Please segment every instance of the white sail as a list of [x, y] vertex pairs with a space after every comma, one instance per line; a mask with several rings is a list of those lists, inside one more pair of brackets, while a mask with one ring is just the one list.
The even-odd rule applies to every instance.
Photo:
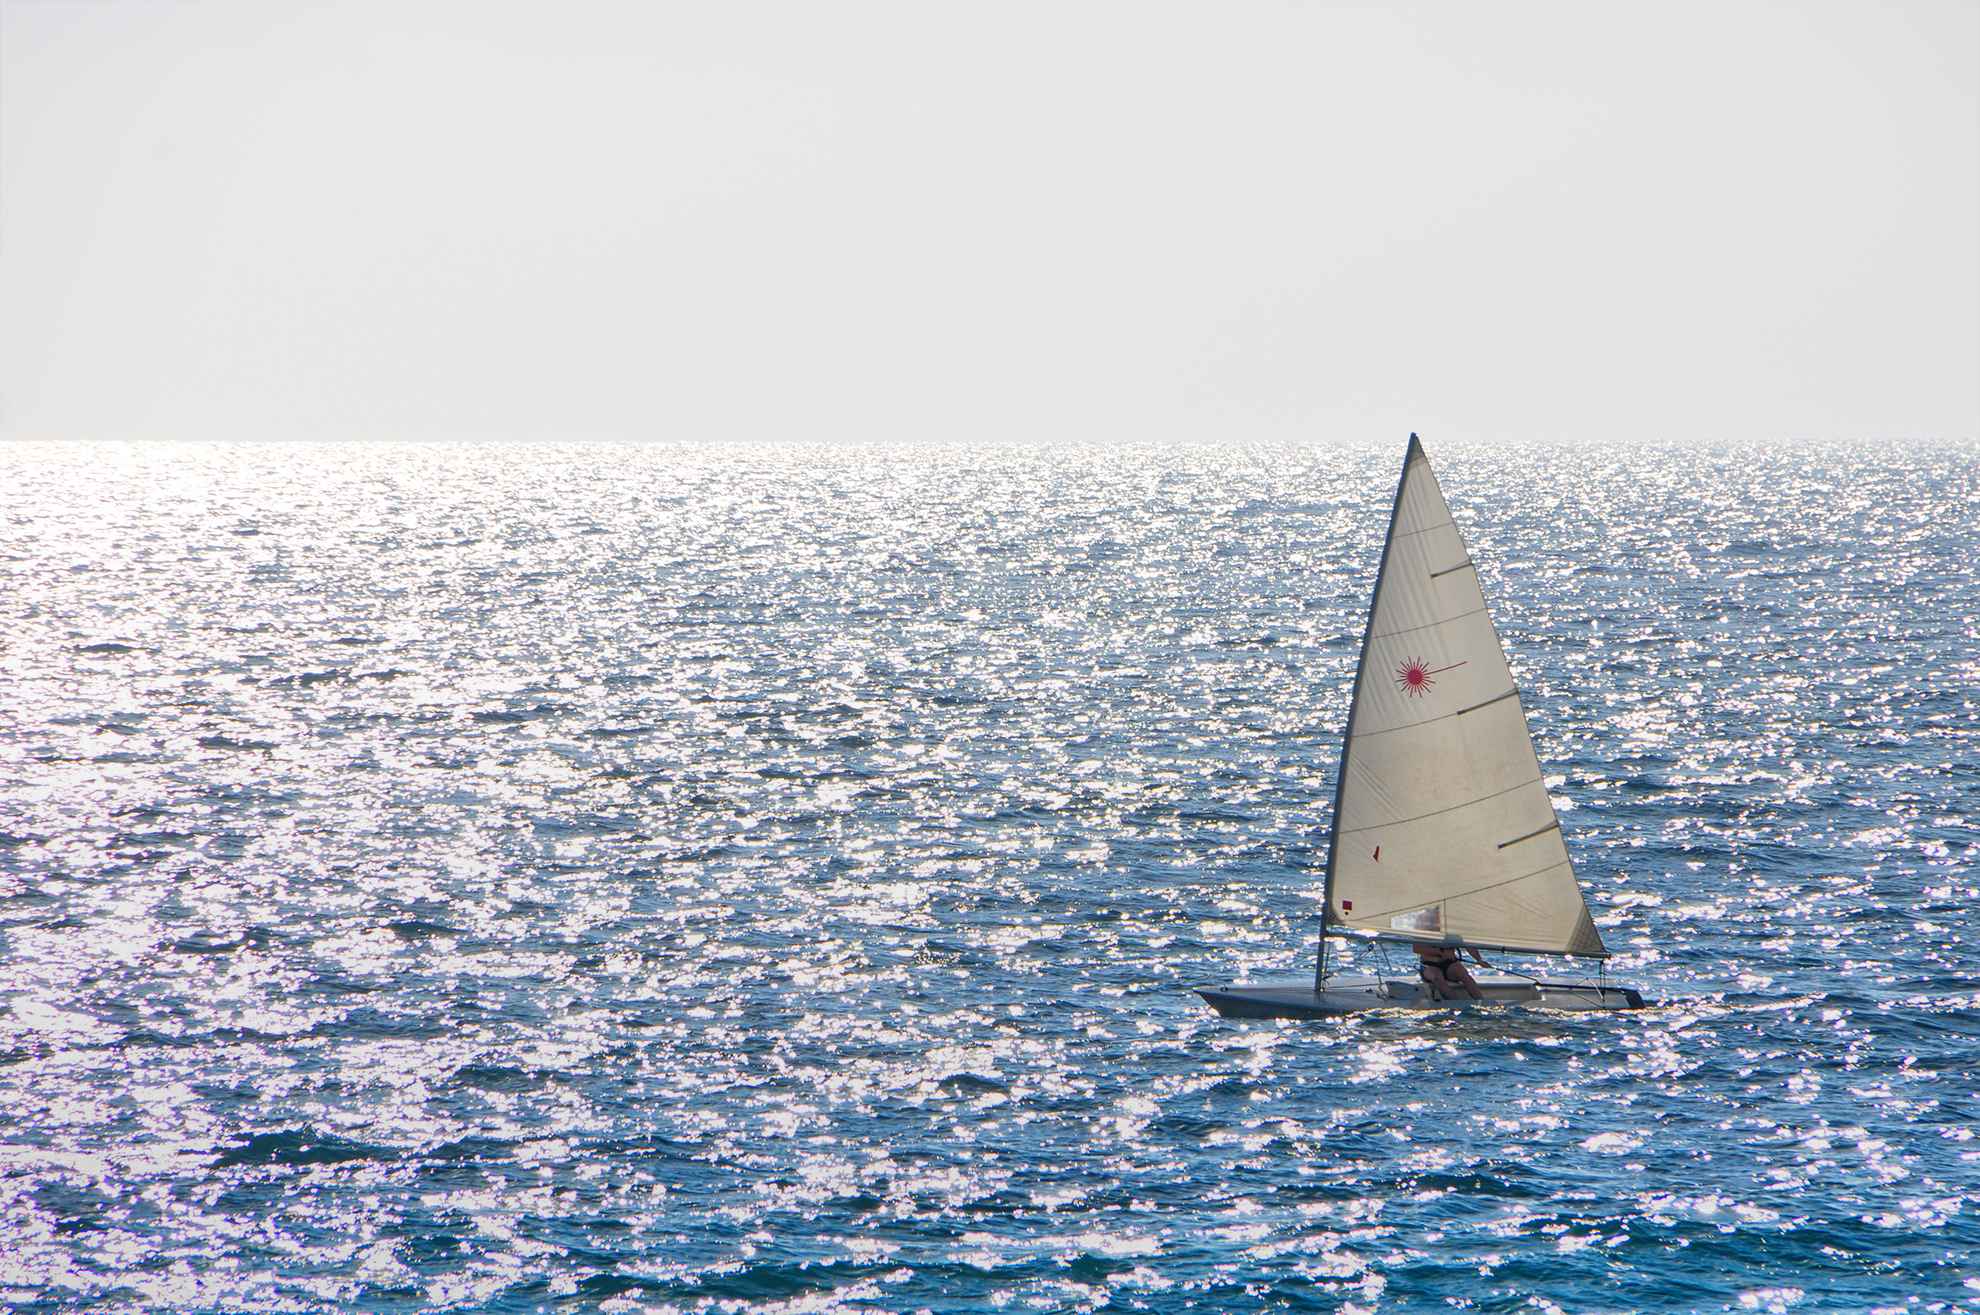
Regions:
[[1377, 582], [1346, 734], [1329, 859], [1327, 919], [1330, 925], [1455, 944], [1595, 956], [1606, 954], [1574, 876], [1556, 815], [1547, 794], [1521, 701], [1461, 536], [1419, 442], [1412, 436]]

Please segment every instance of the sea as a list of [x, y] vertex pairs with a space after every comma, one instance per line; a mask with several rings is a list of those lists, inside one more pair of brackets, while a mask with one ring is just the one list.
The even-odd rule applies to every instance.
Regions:
[[[1508, 649], [1573, 860], [1611, 958], [1551, 965], [1640, 990], [1638, 1012], [1382, 1011], [1322, 1022], [1221, 1020], [1192, 988], [1312, 971], [1336, 763], [1365, 612], [1407, 436], [1377, 443], [1146, 445], [6, 444], [0, 461], [0, 1308], [12, 1311], [981, 1312], [1980, 1312], [1980, 971], [1975, 813], [1980, 813], [1980, 449], [1972, 443], [1468, 446], [1425, 436]], [[1407, 969], [1385, 945], [1336, 939], [1329, 966]]]

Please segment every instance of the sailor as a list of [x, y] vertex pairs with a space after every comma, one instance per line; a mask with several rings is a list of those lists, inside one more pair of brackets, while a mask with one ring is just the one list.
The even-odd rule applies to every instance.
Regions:
[[[1460, 988], [1474, 1000], [1482, 1000], [1482, 993], [1466, 967], [1456, 947], [1442, 944], [1425, 942], [1415, 946], [1420, 961], [1419, 966], [1420, 977], [1429, 985], [1433, 998], [1440, 1000], [1456, 999]], [[1468, 949], [1471, 958], [1482, 967], [1493, 968], [1476, 949]]]

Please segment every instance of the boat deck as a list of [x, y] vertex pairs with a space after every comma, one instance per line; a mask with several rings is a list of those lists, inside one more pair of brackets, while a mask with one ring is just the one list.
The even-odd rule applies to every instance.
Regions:
[[1233, 1018], [1314, 1018], [1375, 1009], [1451, 1010], [1513, 1005], [1558, 1010], [1618, 1010], [1644, 1007], [1641, 995], [1632, 989], [1586, 980], [1533, 978], [1499, 973], [1480, 973], [1473, 975], [1485, 999], [1437, 1000], [1421, 980], [1404, 977], [1336, 977], [1327, 979], [1324, 990], [1316, 991], [1311, 978], [1236, 984], [1220, 988], [1199, 988], [1197, 993], [1222, 1016]]

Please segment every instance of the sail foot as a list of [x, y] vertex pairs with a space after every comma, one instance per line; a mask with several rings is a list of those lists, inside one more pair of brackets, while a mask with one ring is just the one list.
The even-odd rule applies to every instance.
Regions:
[[[1550, 851], [1539, 855], [1541, 866], [1518, 876], [1451, 889], [1457, 883], [1424, 873], [1415, 881], [1396, 881], [1388, 891], [1336, 886], [1328, 921], [1340, 929], [1391, 938], [1480, 947], [1499, 947], [1545, 953], [1605, 957], [1606, 950], [1572, 878], [1572, 868], [1556, 831], [1527, 844], [1545, 844]], [[1392, 901], [1414, 887], [1416, 900], [1401, 905]]]

